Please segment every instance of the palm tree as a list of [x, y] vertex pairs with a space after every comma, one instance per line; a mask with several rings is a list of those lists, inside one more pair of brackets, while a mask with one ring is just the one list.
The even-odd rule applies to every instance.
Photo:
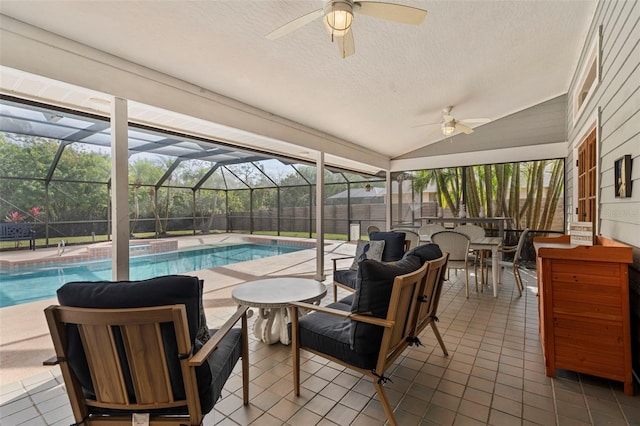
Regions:
[[[437, 187], [437, 198], [440, 205], [449, 208], [453, 216], [458, 216], [464, 186], [466, 207], [471, 216], [477, 216], [481, 207], [485, 208], [487, 216], [506, 216], [511, 218], [509, 226], [517, 229], [527, 227], [534, 229], [551, 229], [556, 209], [564, 189], [564, 164], [562, 160], [539, 160], [541, 161], [507, 163], [466, 167], [413, 171], [413, 190], [420, 194], [430, 183], [435, 182]], [[525, 190], [525, 201], [521, 203], [521, 189]], [[521, 186], [524, 179], [524, 188]]]

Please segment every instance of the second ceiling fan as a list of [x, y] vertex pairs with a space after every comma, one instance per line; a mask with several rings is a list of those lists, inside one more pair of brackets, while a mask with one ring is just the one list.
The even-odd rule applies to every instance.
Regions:
[[325, 2], [324, 7], [306, 14], [280, 27], [266, 35], [267, 39], [274, 40], [292, 32], [317, 19], [323, 17], [325, 28], [331, 37], [332, 41], [336, 41], [342, 58], [355, 54], [355, 46], [352, 28], [355, 13], [366, 15], [377, 18], [401, 23], [418, 25], [426, 18], [427, 11], [413, 7], [389, 3], [364, 1], [342, 0], [330, 0]]
[[488, 118], [469, 118], [458, 120], [452, 114], [453, 106], [447, 106], [442, 111], [442, 122], [427, 124], [416, 126], [417, 127], [429, 126], [437, 124], [440, 126], [433, 130], [428, 134], [434, 134], [440, 132], [446, 137], [451, 137], [457, 130], [466, 134], [473, 133], [474, 130], [465, 124], [478, 123], [486, 123], [492, 120]]

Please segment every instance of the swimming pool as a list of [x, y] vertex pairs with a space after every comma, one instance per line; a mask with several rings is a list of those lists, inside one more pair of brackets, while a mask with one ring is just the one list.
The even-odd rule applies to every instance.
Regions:
[[[299, 251], [309, 247], [280, 244], [267, 245], [248, 243], [218, 246], [182, 251], [175, 251], [156, 254], [130, 257], [130, 280], [138, 280], [163, 275], [188, 273], [194, 271]], [[0, 307], [11, 306], [55, 297], [57, 289], [68, 281], [95, 281], [112, 280], [111, 261], [110, 260], [69, 263], [57, 265], [42, 265], [14, 270], [8, 273], [0, 273]]]

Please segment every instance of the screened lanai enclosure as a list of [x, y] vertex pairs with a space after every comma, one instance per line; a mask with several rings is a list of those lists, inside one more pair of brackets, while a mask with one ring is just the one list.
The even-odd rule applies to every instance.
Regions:
[[[311, 237], [315, 228], [315, 194], [316, 168], [313, 164], [240, 149], [216, 141], [130, 124], [128, 132], [130, 233], [132, 237], [158, 237], [171, 235], [216, 232], [262, 233]], [[2, 100], [0, 123], [0, 208], [5, 221], [33, 222], [38, 237], [44, 245], [56, 244], [59, 239], [71, 240], [88, 236], [97, 241], [108, 239], [110, 234], [110, 216], [111, 132], [109, 120], [102, 117], [17, 100], [4, 96]], [[383, 178], [327, 168], [325, 172], [325, 195], [330, 198], [339, 192], [348, 194], [338, 203], [328, 204], [324, 231], [335, 238], [346, 238], [350, 222], [357, 221], [366, 227], [369, 221], [385, 222], [384, 206], [379, 204], [373, 208], [351, 209], [351, 194], [377, 192], [386, 185]]]
[[[316, 228], [316, 166], [314, 162], [275, 156], [266, 151], [244, 149], [219, 141], [133, 123], [128, 125], [129, 210], [130, 237], [135, 238], [155, 238], [176, 235], [228, 232], [293, 236], [313, 238]], [[0, 102], [0, 220], [4, 222], [29, 222], [33, 224], [39, 246], [55, 245], [63, 238], [67, 243], [109, 240], [111, 232], [111, 126], [107, 117], [36, 103], [2, 95]], [[417, 230], [427, 216], [457, 217], [461, 214], [509, 217], [506, 227], [516, 233], [525, 227], [542, 232], [564, 232], [564, 161], [559, 159], [537, 161], [393, 172], [387, 184], [385, 171], [371, 175], [328, 167], [324, 171], [325, 238], [346, 239], [353, 236], [354, 224], [362, 235], [369, 225], [412, 227]], [[4, 242], [0, 248], [13, 248], [15, 244]]]

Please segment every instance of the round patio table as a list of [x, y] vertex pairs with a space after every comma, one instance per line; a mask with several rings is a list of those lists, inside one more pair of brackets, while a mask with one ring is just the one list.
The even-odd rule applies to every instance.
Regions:
[[295, 302], [318, 303], [326, 294], [327, 290], [324, 284], [312, 279], [289, 277], [273, 278], [254, 280], [238, 286], [232, 290], [232, 297], [238, 304], [258, 308], [259, 313], [254, 324], [254, 335], [267, 344], [273, 344], [279, 341], [286, 345], [290, 344], [287, 326], [290, 316], [290, 303]]

